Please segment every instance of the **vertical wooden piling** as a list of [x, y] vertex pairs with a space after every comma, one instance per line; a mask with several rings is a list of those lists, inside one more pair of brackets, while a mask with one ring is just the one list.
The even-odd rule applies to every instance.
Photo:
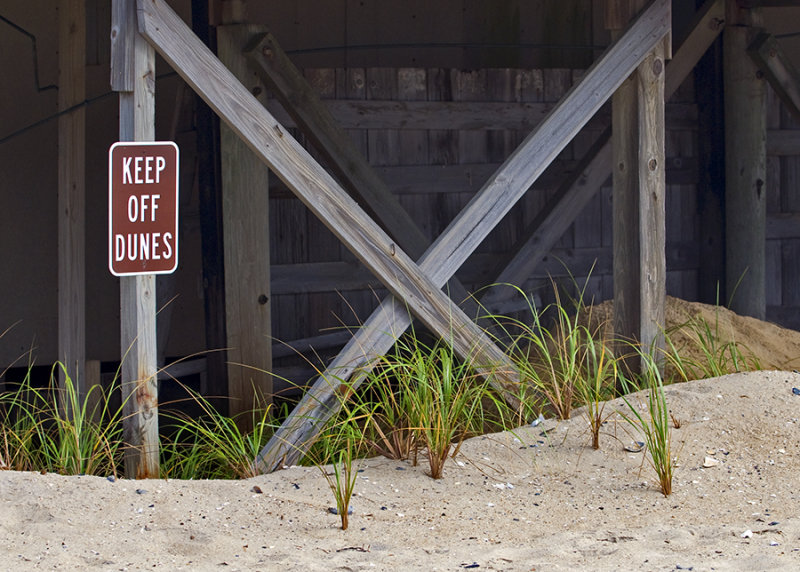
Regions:
[[[663, 346], [663, 338], [666, 273], [665, 250], [665, 213], [664, 92], [665, 62], [669, 42], [662, 42], [651, 52], [612, 97], [613, 213], [614, 329], [619, 338], [638, 342], [645, 351]], [[617, 34], [642, 6], [643, 2], [608, 1], [607, 6], [607, 26]], [[642, 365], [631, 359], [628, 364], [630, 371], [639, 371]], [[631, 348], [621, 348], [628, 353]]]
[[85, 362], [85, 133], [85, 109], [82, 105], [85, 99], [86, 15], [85, 0], [60, 0], [58, 7], [59, 51], [59, 77], [58, 106], [60, 113], [58, 124], [58, 355], [82, 398], [86, 395]]
[[766, 85], [762, 74], [747, 53], [747, 48], [758, 32], [757, 24], [758, 10], [739, 10], [735, 1], [729, 0], [728, 23], [723, 34], [723, 53], [725, 136], [725, 152], [726, 282], [730, 308], [736, 312], [763, 320], [766, 316], [766, 179]]
[[[241, 429], [251, 429], [253, 417], [246, 412], [268, 406], [272, 397], [271, 315], [268, 168], [226, 124], [220, 126], [223, 221], [223, 230], [228, 376], [229, 414], [237, 417]], [[266, 90], [257, 75], [251, 71], [242, 52], [252, 37], [266, 31], [263, 27], [241, 24], [217, 26], [217, 41], [218, 57], [250, 91], [264, 102]]]
[[[157, 365], [155, 275], [120, 277], [121, 343], [122, 363], [121, 380], [124, 420], [123, 437], [127, 447], [125, 455], [125, 474], [127, 478], [158, 478], [159, 472], [158, 404]], [[153, 141], [155, 137], [155, 54], [153, 48], [137, 32], [135, 0], [114, 0], [112, 7], [112, 46], [111, 79], [112, 89], [119, 92], [120, 112], [119, 140], [124, 141]]]

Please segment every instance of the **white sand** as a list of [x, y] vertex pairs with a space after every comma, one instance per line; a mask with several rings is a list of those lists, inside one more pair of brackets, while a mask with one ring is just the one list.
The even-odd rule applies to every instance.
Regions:
[[[97, 477], [69, 477], [0, 471], [0, 570], [460, 570], [471, 566], [478, 570], [800, 570], [800, 399], [791, 389], [800, 386], [800, 375], [782, 372], [735, 374], [667, 388], [669, 405], [683, 426], [673, 431], [673, 446], [678, 458], [673, 494], [667, 499], [660, 493], [642, 453], [629, 453], [622, 448], [634, 439], [627, 425], [614, 416], [606, 426], [599, 452], [589, 448], [588, 424], [579, 412], [571, 421], [471, 439], [446, 467], [443, 480], [435, 481], [426, 475], [427, 467], [377, 458], [365, 462], [357, 484], [349, 530], [340, 531], [338, 517], [327, 512], [334, 499], [317, 468], [293, 468], [245, 481], [110, 481]], [[705, 456], [720, 461], [718, 466], [703, 468]], [[621, 407], [619, 401], [608, 403], [607, 413]]]

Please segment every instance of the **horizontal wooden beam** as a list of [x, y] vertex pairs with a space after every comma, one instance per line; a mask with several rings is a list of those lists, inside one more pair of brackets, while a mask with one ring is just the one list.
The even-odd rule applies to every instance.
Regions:
[[[425, 195], [459, 193], [473, 194], [477, 192], [489, 177], [500, 167], [501, 163], [485, 163], [479, 164], [381, 166], [374, 168], [384, 180], [393, 194], [401, 196], [408, 195]], [[533, 191], [548, 191], [558, 187], [565, 178], [581, 173], [579, 161], [570, 160], [557, 160], [530, 186]], [[697, 157], [667, 157], [667, 185], [691, 185], [696, 183], [698, 171]], [[294, 196], [282, 181], [275, 179], [270, 184], [270, 197], [279, 199]], [[798, 131], [796, 145], [789, 140], [785, 144], [800, 146], [800, 131]], [[604, 179], [598, 182], [603, 185]]]
[[767, 156], [789, 156], [800, 155], [800, 129], [775, 129], [767, 131]]
[[776, 239], [800, 239], [800, 213], [783, 213], [777, 214], [767, 215], [766, 236], [767, 240]]
[[[380, 282], [363, 266], [350, 262], [318, 262], [312, 263], [272, 265], [272, 290], [274, 295], [330, 292], [381, 288]], [[593, 273], [594, 277], [610, 272], [611, 250], [603, 247], [551, 249], [526, 280], [542, 281], [552, 277], [567, 276], [570, 271], [579, 273], [596, 263]], [[459, 275], [466, 284], [485, 284], [491, 277], [492, 262], [500, 258], [500, 253], [482, 253], [473, 255], [461, 268]], [[699, 259], [689, 243], [670, 243], [667, 247], [667, 263], [670, 270], [683, 270], [696, 269], [699, 265]], [[800, 225], [797, 218], [793, 217], [782, 222], [785, 227], [776, 238], [790, 237], [792, 232], [800, 238]], [[789, 230], [792, 224], [797, 225], [793, 231]]]
[[[324, 105], [342, 129], [451, 130], [509, 130], [529, 132], [545, 118], [555, 107], [555, 103], [538, 103], [447, 101], [401, 101], [326, 99]], [[671, 126], [678, 128], [693, 128], [697, 117], [696, 105], [689, 103], [675, 103], [667, 105], [667, 119]], [[273, 99], [267, 103], [267, 108], [281, 124], [287, 127], [298, 126], [290, 114], [277, 100]], [[610, 124], [610, 110], [603, 107], [587, 124], [588, 129], [602, 129]]]
[[[642, 60], [671, 31], [670, 2], [666, 0], [654, 0], [631, 25], [623, 36], [608, 48], [604, 54], [534, 130], [434, 243], [420, 261], [420, 267], [436, 284], [443, 285], [456, 271], [508, 211]], [[334, 361], [312, 387], [260, 454], [256, 462], [259, 470], [272, 471], [287, 459], [297, 459], [310, 444], [325, 423], [339, 408], [338, 396], [331, 391], [338, 379], [351, 377], [371, 356], [384, 354], [410, 323], [407, 311], [392, 297], [385, 299]], [[357, 377], [351, 384], [359, 382]]]

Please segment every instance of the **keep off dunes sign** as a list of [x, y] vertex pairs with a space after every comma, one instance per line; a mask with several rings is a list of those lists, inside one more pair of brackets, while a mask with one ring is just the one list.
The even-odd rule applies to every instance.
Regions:
[[178, 264], [178, 175], [179, 153], [177, 145], [172, 142], [119, 142], [112, 145], [109, 152], [109, 268], [113, 275], [122, 276], [146, 274], [166, 274], [174, 271]]

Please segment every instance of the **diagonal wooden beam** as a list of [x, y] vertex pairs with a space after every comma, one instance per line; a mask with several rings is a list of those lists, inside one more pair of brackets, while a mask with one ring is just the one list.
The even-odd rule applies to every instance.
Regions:
[[800, 74], [793, 64], [786, 56], [775, 37], [767, 33], [760, 33], [748, 48], [749, 54], [757, 66], [762, 71], [772, 87], [796, 119], [800, 119]]
[[[585, 155], [571, 176], [564, 180], [554, 195], [532, 222], [525, 234], [512, 249], [512, 255], [500, 263], [492, 275], [496, 276], [494, 285], [521, 284], [534, 270], [610, 176], [612, 156], [611, 143], [611, 131], [609, 127], [598, 138]], [[688, 34], [666, 68], [665, 97], [669, 100], [724, 28], [725, 0], [709, 0], [698, 11]], [[501, 313], [512, 307], [509, 301], [519, 293], [511, 287], [494, 286], [481, 299], [481, 304], [490, 313]]]
[[[436, 283], [441, 285], [455, 272], [494, 226], [508, 211], [649, 52], [670, 30], [670, 1], [654, 0], [629, 27], [626, 33], [607, 49], [603, 57], [590, 68], [579, 83], [571, 89], [545, 119], [504, 163], [442, 234], [420, 260], [420, 268]], [[369, 360], [387, 351], [410, 322], [407, 312], [394, 298], [388, 297], [377, 309], [312, 387], [259, 455], [256, 464], [261, 471], [272, 471], [284, 462], [292, 462], [300, 457], [329, 418], [338, 410], [340, 396], [333, 390], [355, 373], [349, 384], [357, 386]]]
[[[270, 33], [257, 35], [245, 52], [262, 81], [269, 86], [290, 116], [308, 137], [350, 194], [371, 211], [387, 232], [414, 260], [418, 259], [430, 245], [429, 240], [377, 173], [358, 150], [324, 103], [282, 49], [274, 36]], [[458, 302], [464, 301], [476, 307], [467, 309], [473, 315], [477, 308], [464, 287], [457, 280], [451, 279], [449, 286], [451, 297]]]
[[342, 188], [268, 112], [258, 101], [191, 31], [165, 2], [158, 0], [137, 0], [140, 33], [209, 105], [287, 185], [306, 205], [375, 275], [423, 323], [435, 333], [448, 341], [462, 357], [472, 360], [509, 401], [513, 402], [518, 376], [509, 359], [441, 290], [443, 282], [434, 282], [366, 214]]

